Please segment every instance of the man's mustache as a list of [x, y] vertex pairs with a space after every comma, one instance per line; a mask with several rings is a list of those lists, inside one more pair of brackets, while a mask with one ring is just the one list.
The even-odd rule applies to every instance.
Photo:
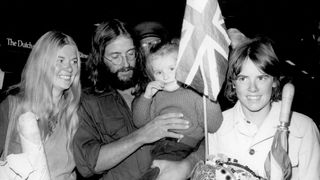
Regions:
[[133, 70], [135, 69], [131, 66], [127, 67], [125, 67], [118, 70], [118, 72], [127, 72], [128, 71]]

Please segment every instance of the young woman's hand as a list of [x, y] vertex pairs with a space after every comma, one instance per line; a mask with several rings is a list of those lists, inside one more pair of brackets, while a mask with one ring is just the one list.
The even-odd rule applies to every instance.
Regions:
[[19, 116], [17, 126], [18, 130], [23, 137], [35, 144], [40, 144], [41, 140], [40, 131], [38, 125], [38, 117], [33, 113], [29, 111], [24, 113]]

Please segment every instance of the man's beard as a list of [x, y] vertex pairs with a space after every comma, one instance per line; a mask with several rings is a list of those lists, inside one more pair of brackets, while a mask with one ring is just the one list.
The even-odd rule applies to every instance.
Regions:
[[[135, 86], [137, 81], [137, 77], [136, 68], [135, 68], [131, 66], [130, 67], [122, 68], [116, 71], [117, 72], [111, 72], [110, 69], [107, 73], [108, 82], [109, 82], [111, 87], [115, 89], [123, 90], [128, 89]], [[119, 73], [122, 72], [126, 72], [131, 70], [133, 72], [131, 77], [130, 77], [127, 79], [123, 80], [119, 79]]]

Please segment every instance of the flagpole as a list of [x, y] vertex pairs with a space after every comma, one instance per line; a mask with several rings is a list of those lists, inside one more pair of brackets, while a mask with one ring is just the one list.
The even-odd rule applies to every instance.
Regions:
[[205, 95], [203, 95], [203, 102], [204, 118], [204, 126], [205, 142], [205, 162], [207, 162], [208, 158], [208, 154], [209, 150], [208, 145], [208, 133], [207, 122], [207, 118], [206, 99]]
[[214, 103], [210, 101], [217, 101], [217, 97], [224, 81], [228, 65], [228, 60], [230, 40], [226, 31], [226, 28], [222, 14], [217, 0], [207, 0], [203, 1], [199, 0], [187, 0], [185, 10], [181, 32], [181, 37], [179, 45], [179, 49], [176, 73], [176, 79], [181, 82], [192, 87], [196, 91], [203, 95], [204, 117], [203, 121], [204, 125], [205, 151], [206, 162], [209, 157], [209, 141], [207, 113], [207, 103]]

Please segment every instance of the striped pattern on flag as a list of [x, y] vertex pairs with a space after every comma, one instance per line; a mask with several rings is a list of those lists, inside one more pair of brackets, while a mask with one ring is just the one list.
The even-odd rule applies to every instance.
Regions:
[[212, 100], [215, 101], [224, 81], [228, 64], [227, 59], [228, 59], [230, 40], [227, 34], [222, 14], [217, 0], [187, 0], [181, 34], [181, 38], [178, 57], [176, 79], [181, 82], [192, 87], [200, 93], [205, 95]]
[[277, 131], [275, 134], [272, 145], [271, 150], [268, 154], [267, 158], [264, 165], [265, 167], [266, 175], [268, 179], [269, 180], [286, 180], [291, 178], [291, 162], [289, 157], [287, 153], [287, 141], [288, 131], [280, 128], [279, 127]]

